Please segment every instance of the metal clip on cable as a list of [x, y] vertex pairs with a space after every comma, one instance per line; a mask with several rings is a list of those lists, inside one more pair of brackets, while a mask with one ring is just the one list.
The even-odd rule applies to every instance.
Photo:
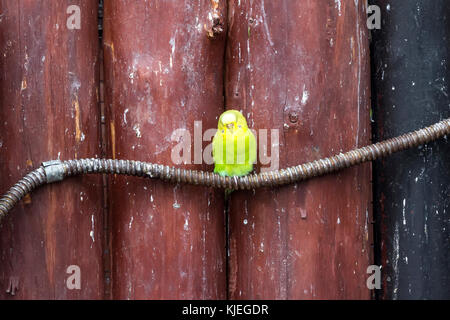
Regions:
[[64, 166], [63, 166], [61, 161], [59, 160], [50, 160], [52, 161], [43, 162], [42, 165], [43, 168], [45, 173], [47, 183], [51, 183], [59, 181], [62, 181], [64, 178]]

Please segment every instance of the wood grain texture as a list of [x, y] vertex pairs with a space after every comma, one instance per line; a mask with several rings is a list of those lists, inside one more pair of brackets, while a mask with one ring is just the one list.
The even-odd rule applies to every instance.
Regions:
[[[364, 1], [247, 1], [230, 2], [228, 13], [228, 35], [226, 55], [227, 66], [226, 79], [226, 108], [242, 109], [251, 126], [260, 134], [260, 129], [279, 130], [279, 169], [324, 157], [365, 145], [370, 142], [369, 102], [370, 96], [368, 54], [368, 34]], [[366, 267], [371, 264], [371, 183], [370, 165], [364, 165], [288, 187], [233, 193], [229, 213], [230, 226], [229, 245], [229, 296], [233, 299], [369, 299], [370, 293], [366, 286]], [[276, 141], [269, 139], [268, 154], [272, 148]], [[265, 166], [257, 165], [257, 171]]]
[[[171, 140], [174, 131], [181, 128], [189, 130], [193, 144], [194, 132], [194, 121], [201, 121], [203, 130], [216, 127], [218, 117], [223, 110], [223, 67], [225, 38], [208, 39], [205, 28], [212, 5], [211, 1], [187, 2], [183, 3], [168, 1], [119, 1], [105, 1], [104, 27], [105, 73], [105, 107], [108, 113], [109, 137], [109, 155], [114, 158], [139, 160], [174, 165], [171, 157], [172, 149], [177, 143]], [[223, 209], [223, 191], [185, 185], [181, 186], [155, 181], [125, 177], [114, 177], [111, 181], [110, 203], [112, 224], [112, 297], [120, 299], [214, 299], [226, 297], [225, 231]], [[186, 168], [212, 170], [212, 165], [197, 165], [186, 163], [179, 166]], [[224, 3], [217, 9], [224, 13]], [[195, 159], [193, 147], [190, 162]]]
[[[97, 90], [98, 66], [97, 5], [95, 1], [70, 1], [81, 8], [81, 30], [69, 30], [66, 26], [68, 3], [60, 1], [4, 1], [0, 3], [0, 192], [4, 192], [20, 178], [43, 161], [60, 158], [65, 159], [97, 156], [99, 152]], [[57, 185], [47, 186], [27, 196], [10, 214], [0, 227], [0, 299], [98, 299], [103, 297], [102, 236], [101, 181], [99, 176], [90, 176], [71, 180]], [[66, 281], [69, 276], [66, 271], [69, 265], [79, 265], [81, 272], [81, 290], [67, 290]], [[14, 297], [5, 291], [16, 292]]]

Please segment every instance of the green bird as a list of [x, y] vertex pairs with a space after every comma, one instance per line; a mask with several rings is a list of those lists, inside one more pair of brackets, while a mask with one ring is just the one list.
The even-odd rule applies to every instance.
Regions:
[[218, 129], [213, 139], [212, 145], [213, 157], [215, 164], [214, 172], [224, 176], [245, 176], [253, 170], [253, 165], [256, 161], [257, 155], [257, 143], [254, 135], [248, 127], [245, 117], [238, 110], [229, 110], [221, 114], [218, 123]]

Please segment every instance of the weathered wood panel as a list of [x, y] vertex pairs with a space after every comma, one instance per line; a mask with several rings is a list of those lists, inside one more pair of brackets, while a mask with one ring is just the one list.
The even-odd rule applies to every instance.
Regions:
[[[364, 1], [243, 1], [230, 1], [227, 49], [226, 108], [242, 109], [249, 120], [249, 125], [261, 133], [260, 128], [279, 132], [279, 168], [290, 166], [328, 156], [370, 143], [368, 39]], [[366, 285], [366, 268], [371, 264], [371, 202], [370, 165], [365, 165], [289, 187], [232, 193], [229, 215], [230, 225], [229, 297], [235, 299], [264, 299], [343, 298], [366, 299], [371, 297]], [[269, 139], [268, 152], [276, 154], [276, 140]]]
[[[426, 145], [418, 149], [412, 149], [394, 155], [388, 159], [376, 162], [374, 178], [375, 196], [374, 207], [379, 238], [377, 249], [377, 263], [383, 266], [381, 299], [450, 299], [450, 239], [449, 235], [450, 223], [450, 143], [444, 139]], [[448, 89], [450, 85], [449, 59], [450, 55], [450, 4], [447, 0], [421, 1], [376, 1], [382, 9], [382, 21], [381, 30], [374, 32], [373, 51], [374, 93], [374, 111], [377, 129], [375, 133], [378, 141], [420, 128], [450, 117], [450, 101]]]
[[[5, 191], [22, 176], [45, 161], [58, 158], [65, 159], [97, 156], [99, 152], [97, 90], [98, 66], [97, 1], [70, 1], [81, 9], [81, 30], [69, 30], [66, 24], [68, 3], [64, 1], [5, 1], [0, 2], [0, 192]], [[73, 298], [96, 299], [103, 297], [102, 233], [101, 184], [100, 176], [71, 179], [64, 183], [43, 188], [26, 197], [10, 214], [0, 227], [0, 299], [10, 299], [15, 292], [15, 298], [28, 299], [69, 299]], [[66, 281], [69, 276], [66, 271], [70, 265], [79, 265], [81, 273], [81, 290], [67, 290]]]
[[[118, 1], [106, 1], [104, 14], [105, 86], [105, 105], [108, 115], [110, 156], [119, 159], [134, 159], [173, 165], [171, 154], [176, 142], [170, 141], [174, 131], [181, 128], [188, 129], [194, 143], [194, 121], [201, 121], [203, 130], [216, 127], [218, 116], [223, 110], [223, 57], [225, 37], [208, 40], [204, 26], [209, 24], [208, 15], [213, 9], [211, 0], [182, 3], [172, 1]], [[174, 299], [181, 298], [210, 299], [226, 297], [225, 231], [223, 209], [223, 192], [202, 187], [173, 185], [162, 182], [124, 177], [114, 177], [111, 182], [110, 202], [112, 226], [112, 259], [113, 263], [112, 284], [113, 298], [128, 299]], [[212, 170], [212, 165], [196, 165], [187, 163], [178, 165], [187, 168]], [[193, 162], [195, 153], [193, 149], [188, 162]], [[224, 11], [223, 4], [216, 10]]]

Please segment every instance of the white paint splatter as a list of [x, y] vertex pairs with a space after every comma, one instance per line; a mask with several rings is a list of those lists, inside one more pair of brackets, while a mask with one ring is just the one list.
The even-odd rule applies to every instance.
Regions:
[[335, 0], [335, 4], [338, 9], [338, 13], [340, 17], [341, 15], [341, 1], [339, 0]]
[[406, 199], [403, 199], [402, 213], [403, 221], [403, 225], [406, 225], [406, 218], [405, 214], [406, 208]]
[[125, 109], [123, 116], [123, 120], [125, 125], [127, 125], [127, 114], [129, 111], [128, 107], [127, 109]]
[[71, 91], [74, 92], [78, 91], [81, 87], [81, 83], [78, 79], [73, 73], [68, 73], [73, 76], [73, 80], [71, 84]]
[[30, 60], [28, 55], [25, 51], [25, 60], [24, 67], [27, 72], [28, 70]]
[[92, 240], [93, 244], [95, 242], [94, 231], [94, 215], [91, 215], [91, 226], [92, 230], [90, 232], [90, 236]]
[[397, 299], [397, 295], [399, 283], [399, 270], [398, 265], [400, 257], [399, 246], [399, 228], [398, 223], [395, 223], [395, 227], [393, 243], [393, 252], [394, 256], [393, 267], [394, 273], [393, 278], [394, 276], [394, 289], [393, 291], [394, 295], [393, 299]]
[[251, 71], [251, 62], [250, 64], [251, 58], [250, 45], [250, 41], [248, 37], [247, 42], [247, 61], [248, 59], [247, 69]]
[[130, 229], [131, 229], [134, 218], [132, 215], [128, 226], [129, 228]]
[[304, 105], [306, 104], [309, 98], [309, 93], [306, 89], [306, 87], [304, 84], [302, 97], [301, 102], [301, 104]]
[[142, 137], [139, 125], [137, 124], [136, 123], [133, 127], [133, 129], [135, 132], [137, 138], [141, 138]]
[[240, 41], [238, 44], [238, 51], [239, 65], [241, 62], [241, 50]]
[[176, 33], [170, 38], [169, 43], [171, 48], [171, 52], [170, 56], [169, 61], [170, 68], [173, 68], [173, 63], [174, 57], [176, 46]]
[[175, 36], [177, 35], [175, 35], [170, 39], [169, 43], [171, 47], [171, 52], [172, 56], [174, 55], [176, 46], [175, 40]]
[[262, 1], [261, 4], [261, 8], [263, 16], [265, 32], [267, 36], [267, 39], [271, 47], [272, 46], [273, 48], [274, 44], [271, 37], [267, 22], [267, 19], [265, 11], [264, 4], [265, 1]]

